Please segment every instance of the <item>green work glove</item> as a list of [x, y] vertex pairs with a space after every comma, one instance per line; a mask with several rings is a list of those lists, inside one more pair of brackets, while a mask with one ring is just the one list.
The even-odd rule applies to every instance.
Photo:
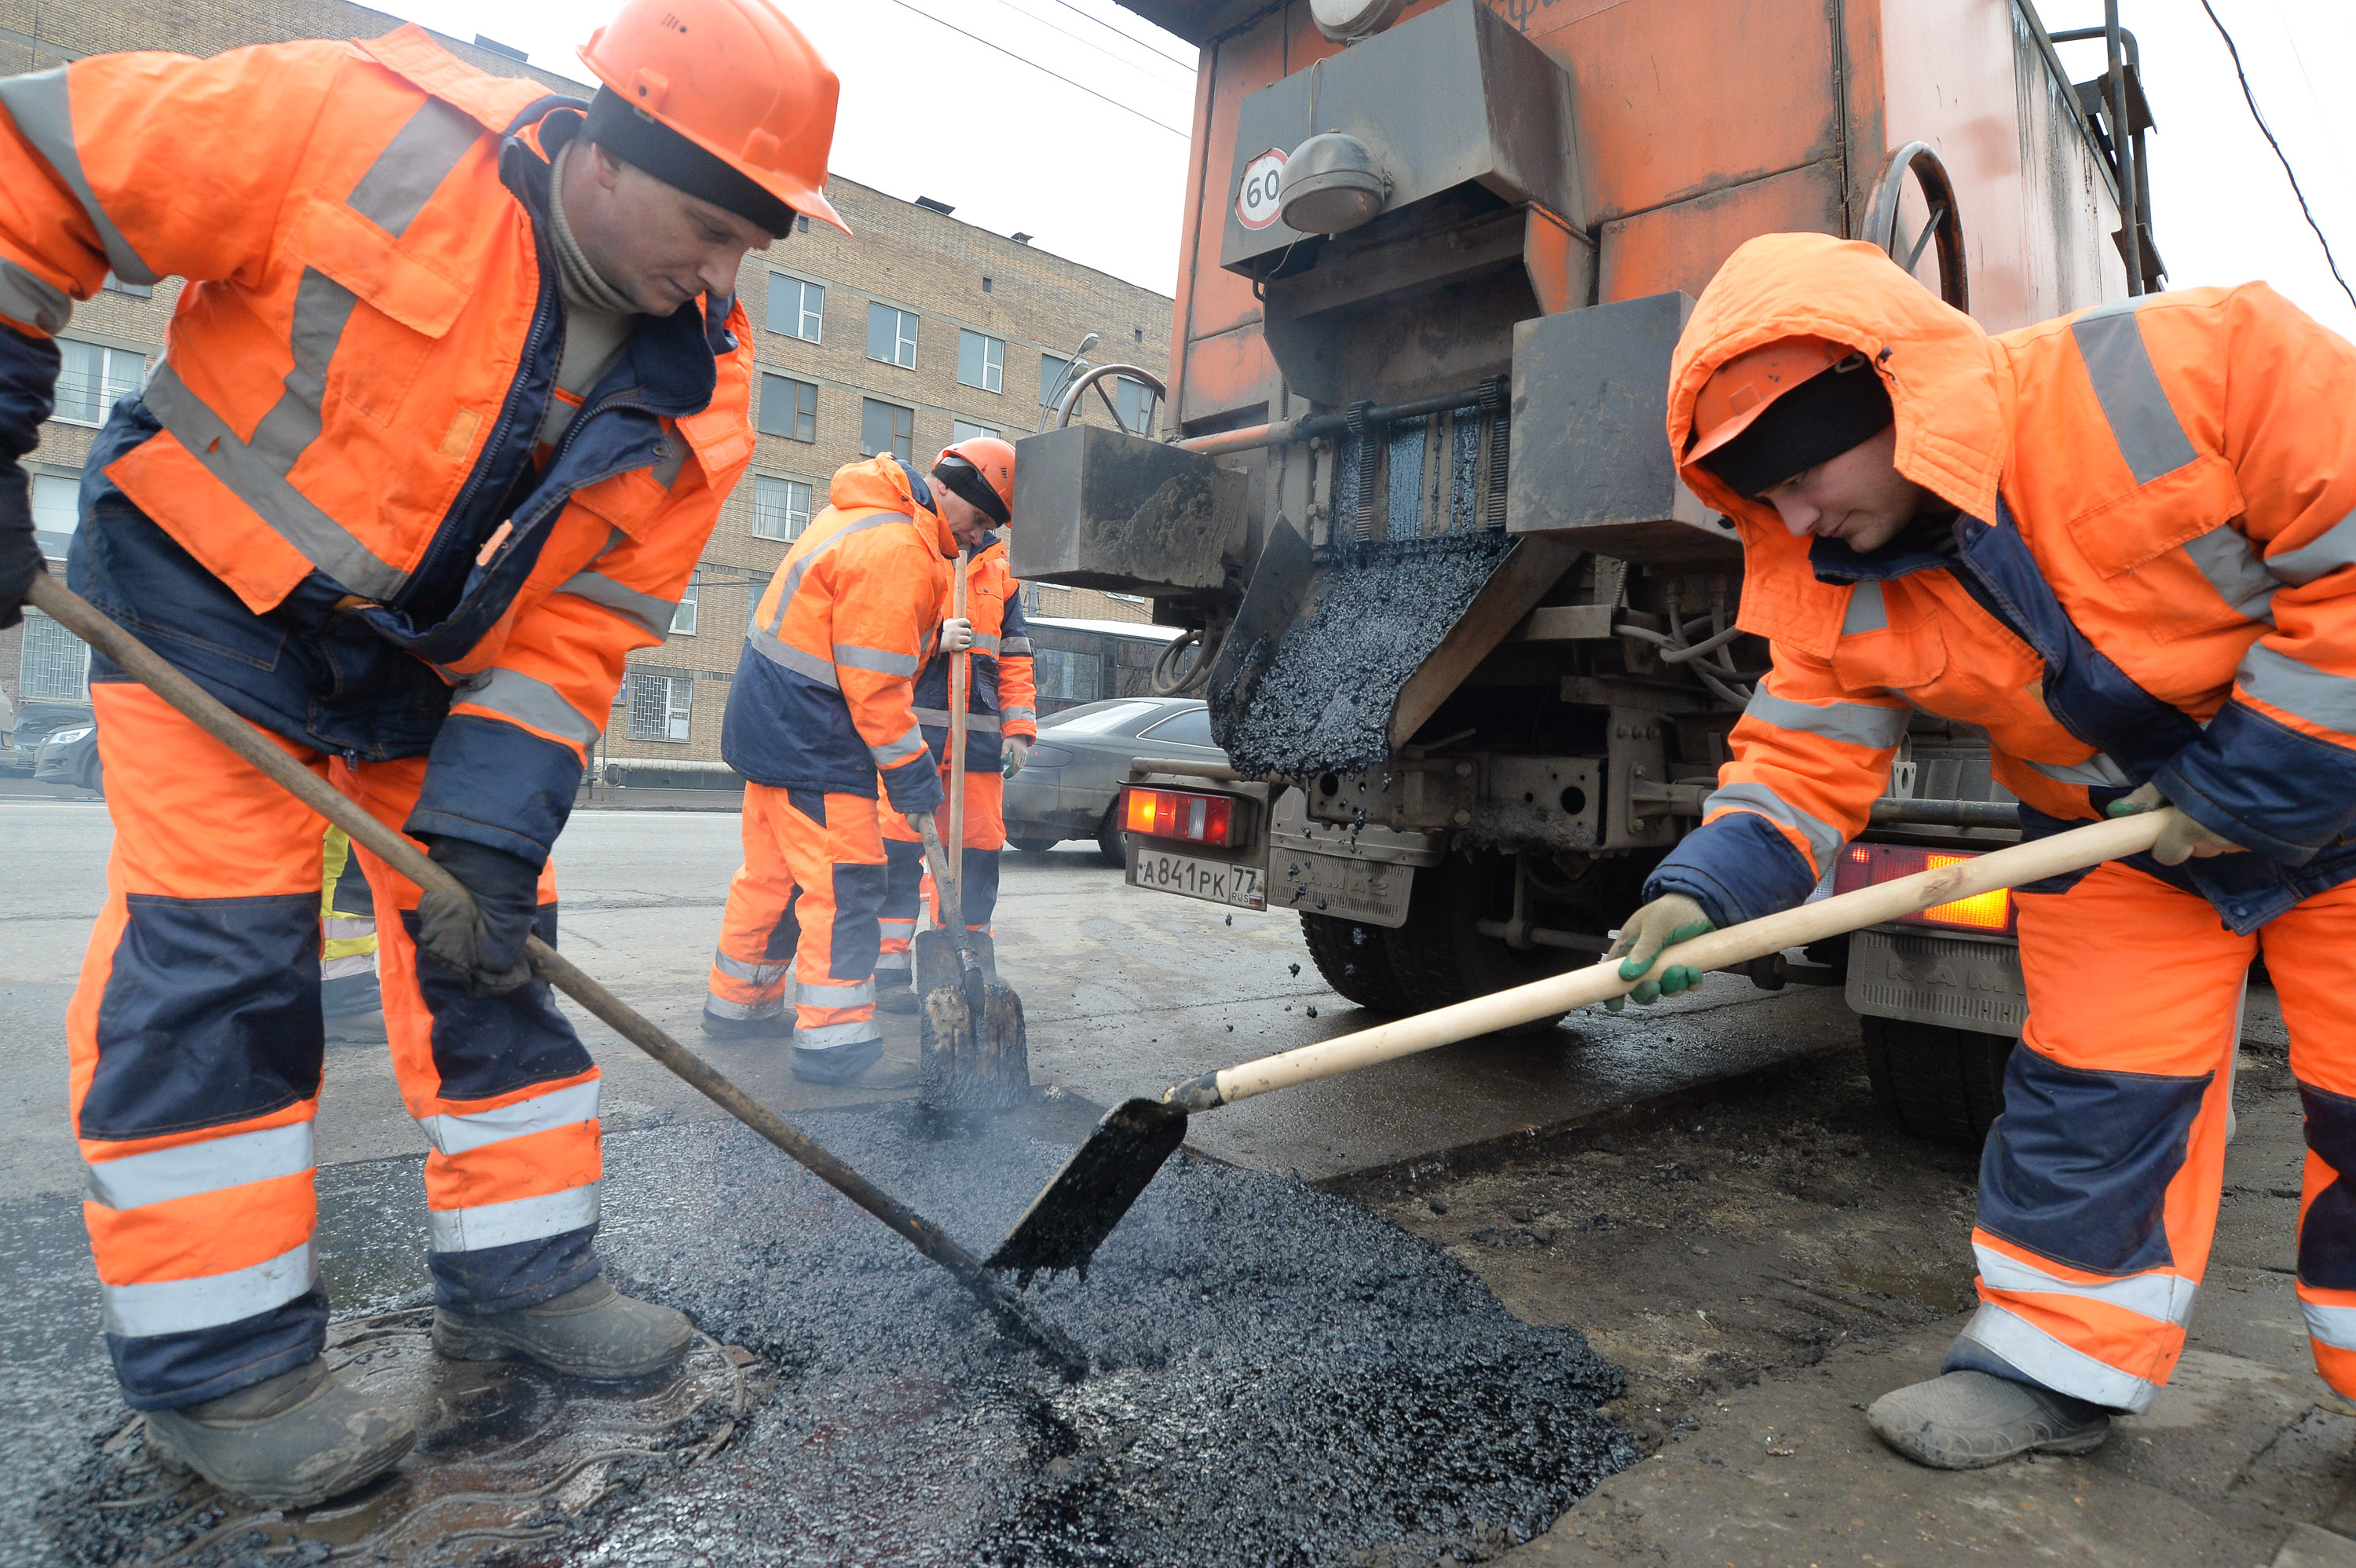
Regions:
[[[2165, 866], [2176, 866], [2191, 858], [2245, 852], [2247, 848], [2218, 834], [2179, 810], [2174, 821], [2163, 828], [2151, 852], [2155, 860]], [[2130, 795], [2112, 803], [2107, 809], [2108, 816], [2117, 817], [2141, 814], [2169, 805], [2156, 783], [2147, 783]]]
[[1003, 739], [1001, 746], [1001, 774], [1010, 780], [1017, 775], [1026, 764], [1032, 743], [1026, 737], [1008, 736]]
[[[1623, 959], [1619, 973], [1622, 979], [1634, 979], [1647, 972], [1665, 948], [1712, 931], [1715, 927], [1697, 901], [1682, 894], [1666, 894], [1641, 907], [1625, 921], [1619, 939], [1604, 957]], [[1627, 997], [1606, 1001], [1607, 1010], [1621, 1011], [1629, 998], [1643, 1006], [1699, 986], [1703, 973], [1694, 965], [1672, 965], [1634, 988]]]

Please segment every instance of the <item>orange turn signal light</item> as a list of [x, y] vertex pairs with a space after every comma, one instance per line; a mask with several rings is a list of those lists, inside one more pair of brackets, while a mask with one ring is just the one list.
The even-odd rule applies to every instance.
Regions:
[[[1900, 845], [1859, 843], [1847, 846], [1836, 869], [1834, 892], [1839, 893], [1894, 880], [1923, 871], [1945, 868], [1976, 858], [1976, 852], [1933, 851]], [[2014, 929], [2015, 912], [2009, 890], [1997, 890], [1933, 906], [1922, 912], [1901, 917], [1901, 923], [2009, 934]]]
[[1236, 824], [1235, 797], [1137, 786], [1130, 786], [1126, 793], [1122, 819], [1127, 831], [1145, 837], [1174, 839], [1224, 847], [1231, 844]]

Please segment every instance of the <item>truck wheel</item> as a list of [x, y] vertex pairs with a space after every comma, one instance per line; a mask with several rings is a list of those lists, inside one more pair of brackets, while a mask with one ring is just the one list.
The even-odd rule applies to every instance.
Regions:
[[1010, 837], [1009, 842], [1018, 851], [1030, 854], [1043, 854], [1053, 850], [1061, 840], [1044, 837]]
[[1978, 1148], [2004, 1105], [2004, 1072], [2016, 1042], [2010, 1038], [1904, 1020], [1868, 1016], [1859, 1020], [1869, 1083], [1877, 1103], [1895, 1125], [1910, 1135], [1949, 1147]]
[[[1403, 1003], [1414, 1012], [1427, 1011], [1555, 975], [1579, 965], [1585, 955], [1550, 947], [1516, 952], [1501, 938], [1482, 935], [1474, 928], [1474, 921], [1510, 910], [1513, 862], [1493, 856], [1457, 856], [1417, 873], [1407, 920], [1400, 928], [1384, 933], [1384, 944]], [[1547, 1034], [1564, 1015], [1558, 1014], [1494, 1032], [1508, 1038]]]
[[1317, 970], [1331, 988], [1352, 1002], [1378, 1012], [1398, 1013], [1408, 1011], [1408, 1004], [1392, 969], [1382, 930], [1343, 918], [1303, 912], [1301, 916], [1304, 940]]
[[1108, 808], [1098, 827], [1096, 839], [1102, 863], [1117, 869], [1125, 868], [1127, 861], [1125, 831], [1119, 826], [1118, 817], [1119, 805], [1118, 797], [1113, 806]]

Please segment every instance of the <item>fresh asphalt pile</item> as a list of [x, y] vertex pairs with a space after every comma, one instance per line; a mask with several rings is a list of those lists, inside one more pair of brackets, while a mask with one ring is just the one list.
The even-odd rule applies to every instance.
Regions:
[[1269, 773], [1299, 778], [1328, 771], [1353, 772], [1377, 765], [1389, 756], [1387, 725], [1398, 693], [1469, 608], [1510, 545], [1499, 532], [1472, 531], [1415, 539], [1354, 545], [1319, 565], [1319, 580], [1304, 619], [1286, 629], [1275, 646], [1245, 661], [1244, 669], [1267, 667], [1247, 693], [1213, 691], [1210, 699], [1218, 735], [1234, 765], [1248, 777]]

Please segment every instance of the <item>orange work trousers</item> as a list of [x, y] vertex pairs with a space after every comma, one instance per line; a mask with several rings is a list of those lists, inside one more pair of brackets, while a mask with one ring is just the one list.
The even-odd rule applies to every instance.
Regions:
[[[878, 969], [879, 983], [906, 985], [913, 983], [910, 953], [920, 905], [929, 904], [935, 929], [946, 928], [938, 893], [926, 867], [920, 838], [905, 816], [886, 806], [883, 813], [882, 827], [888, 863], [887, 887], [882, 911], [882, 941]], [[966, 779], [962, 901], [968, 929], [988, 934], [998, 893], [1000, 864], [1006, 839], [1002, 808], [1004, 778], [997, 771], [969, 771]], [[939, 769], [945, 801], [948, 798], [950, 770], [946, 765]], [[936, 820], [946, 845], [948, 815], [946, 805]]]
[[1983, 1153], [1975, 1240], [1981, 1304], [1946, 1363], [2012, 1376], [2121, 1412], [2146, 1411], [2174, 1369], [2213, 1237], [2221, 1194], [2232, 1072], [2248, 973], [2261, 950], [2276, 980], [2307, 1119], [2297, 1286], [2319, 1371], [2335, 1390], [2356, 1398], [2356, 883], [2315, 895], [2246, 937], [2226, 930], [2207, 901], [2115, 861], [2094, 869], [2063, 891], [2016, 894], [2029, 1016], [2007, 1072], [2005, 1106]]
[[746, 785], [742, 827], [744, 862], [732, 880], [704, 1007], [712, 1016], [738, 1020], [780, 1017], [789, 976], [796, 1007], [792, 1068], [798, 1078], [840, 1083], [861, 1073], [881, 1054], [881, 1032], [874, 1020], [874, 976], [880, 942], [878, 913], [884, 891], [885, 860], [874, 798], [753, 783]]
[[[323, 819], [141, 687], [104, 682], [91, 688], [114, 833], [108, 889], [68, 1015], [70, 1116], [89, 1173], [85, 1214], [102, 1288], [107, 1341], [130, 1404], [168, 1409], [215, 1397], [305, 1363], [322, 1349], [328, 1307], [316, 1279], [313, 1128], [324, 1064], [319, 953]], [[378, 916], [379, 970], [389, 1043], [405, 1104], [433, 1146], [424, 1167], [432, 1272], [444, 1305], [478, 1312], [532, 1305], [594, 1279], [600, 1177], [597, 1069], [539, 980], [507, 997], [470, 997], [458, 976], [416, 960], [416, 887], [358, 848]], [[404, 823], [423, 784], [425, 759], [354, 764], [280, 740], [278, 743], [391, 827]], [[553, 885], [543, 872], [541, 936], [554, 937]]]

